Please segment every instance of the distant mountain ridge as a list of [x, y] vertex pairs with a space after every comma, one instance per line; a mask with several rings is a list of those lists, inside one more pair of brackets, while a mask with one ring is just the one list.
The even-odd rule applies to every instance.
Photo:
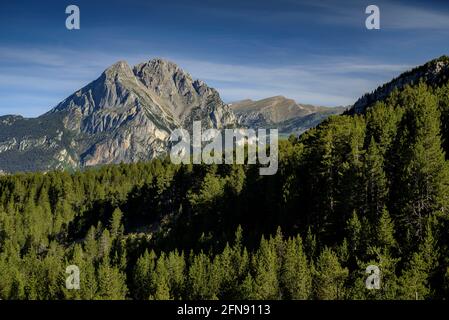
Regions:
[[231, 103], [231, 107], [238, 118], [239, 123], [254, 128], [269, 128], [274, 127], [278, 128], [280, 133], [285, 135], [294, 134], [298, 135], [310, 128], [315, 126], [331, 115], [340, 114], [347, 108], [343, 107], [324, 107], [305, 104], [300, 104], [293, 100], [282, 96], [275, 96], [256, 101], [249, 99]]

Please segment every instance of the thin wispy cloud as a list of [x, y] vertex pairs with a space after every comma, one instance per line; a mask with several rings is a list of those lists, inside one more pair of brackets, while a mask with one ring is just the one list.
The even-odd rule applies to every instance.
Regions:
[[[335, 57], [321, 58], [328, 63], [289, 64], [284, 66], [227, 64], [186, 58], [175, 56], [168, 56], [167, 58], [177, 63], [195, 78], [204, 80], [219, 91], [225, 101], [229, 102], [248, 98], [259, 99], [274, 95], [283, 95], [303, 103], [310, 103], [329, 106], [346, 105], [353, 103], [357, 97], [368, 91], [372, 90], [383, 81], [387, 80], [397, 73], [406, 70], [410, 66], [364, 61], [350, 57]], [[142, 54], [134, 54], [123, 56], [118, 53], [105, 54], [100, 52], [50, 49], [34, 50], [34, 54], [28, 56], [29, 48], [0, 47], [3, 57], [8, 56], [10, 63], [8, 67], [1, 68], [0, 85], [3, 90], [7, 89], [10, 93], [8, 100], [0, 97], [0, 109], [3, 113], [6, 107], [11, 111], [12, 94], [16, 93], [18, 99], [24, 92], [35, 93], [35, 101], [32, 109], [23, 109], [26, 116], [35, 116], [46, 111], [73, 92], [97, 78], [103, 70], [118, 60], [125, 59], [131, 65], [155, 57]], [[39, 103], [48, 103], [51, 97], [55, 99], [49, 104], [38, 107]], [[45, 93], [46, 99], [40, 98]]]
[[338, 25], [340, 26], [345, 25], [354, 27], [363, 26], [367, 15], [365, 12], [366, 7], [371, 4], [377, 5], [380, 9], [382, 27], [396, 29], [426, 29], [447, 30], [449, 27], [449, 11], [443, 11], [438, 8], [433, 9], [410, 1], [396, 2], [389, 0], [378, 0], [374, 2], [353, 0], [326, 0], [322, 1], [308, 0], [295, 1], [285, 0], [280, 0], [278, 5], [275, 10], [267, 9], [262, 6], [253, 7], [249, 6], [245, 6], [239, 10], [232, 10], [223, 6], [207, 7], [199, 8], [200, 12], [219, 18], [234, 20], [238, 19], [253, 23], [264, 21], [271, 24], [276, 23], [290, 24], [300, 21], [308, 23], [313, 27], [316, 24]]
[[[215, 84], [225, 99], [229, 101], [249, 98], [258, 99], [280, 94], [295, 99], [300, 102], [334, 106], [352, 104], [355, 99], [364, 93], [374, 89], [384, 81], [390, 79], [395, 73], [406, 70], [409, 66], [372, 63], [363, 63], [359, 64], [343, 61], [330, 64], [288, 65], [281, 67], [232, 65], [190, 60], [180, 60], [181, 65], [198, 77]], [[374, 73], [378, 78], [367, 78], [367, 73]], [[337, 60], [336, 56], [332, 60]]]
[[431, 9], [420, 6], [405, 4], [400, 4], [392, 3], [385, 6], [385, 10], [382, 11], [383, 21], [383, 26], [386, 28], [419, 30], [438, 30], [449, 31], [449, 11], [440, 11], [437, 9]]

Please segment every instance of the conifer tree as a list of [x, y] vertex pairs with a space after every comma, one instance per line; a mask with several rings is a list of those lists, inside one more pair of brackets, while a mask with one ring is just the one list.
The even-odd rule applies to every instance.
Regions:
[[198, 253], [200, 254], [194, 256], [192, 263], [189, 268], [189, 299], [204, 299], [209, 300], [218, 298], [218, 293], [219, 283], [215, 282], [213, 277], [211, 277], [212, 273], [212, 264], [208, 256], [202, 252]]
[[441, 127], [442, 145], [446, 155], [446, 160], [449, 155], [449, 83], [448, 83], [437, 90], [438, 101], [438, 105], [441, 116]]
[[106, 300], [120, 300], [125, 299], [127, 293], [126, 280], [126, 276], [122, 273], [117, 268], [110, 266], [107, 259], [103, 259], [97, 271], [98, 285], [98, 290], [95, 299]]
[[395, 232], [394, 224], [386, 208], [383, 208], [382, 214], [379, 218], [377, 225], [376, 231], [377, 241], [377, 246], [386, 250], [389, 250], [396, 247], [396, 241], [394, 237], [394, 230]]
[[110, 234], [113, 239], [117, 238], [117, 237], [123, 233], [123, 229], [122, 220], [123, 215], [122, 211], [118, 208], [117, 208], [113, 211], [112, 216], [110, 222]]
[[364, 186], [364, 210], [367, 216], [372, 223], [378, 220], [386, 204], [387, 196], [388, 192], [386, 176], [383, 167], [383, 156], [376, 143], [373, 137], [372, 137], [366, 154], [363, 168]]
[[98, 255], [98, 247], [96, 237], [96, 230], [94, 226], [91, 226], [86, 236], [84, 243], [84, 249], [89, 260], [93, 262], [96, 259]]
[[313, 279], [313, 289], [315, 298], [322, 300], [344, 299], [346, 294], [345, 289], [345, 282], [348, 276], [348, 269], [342, 268], [335, 253], [330, 249], [326, 247], [321, 253], [317, 260], [316, 264], [315, 273]]
[[161, 254], [158, 259], [156, 263], [156, 267], [154, 271], [154, 275], [150, 277], [153, 278], [155, 283], [154, 284], [153, 292], [150, 295], [150, 300], [170, 300], [171, 298], [169, 284], [169, 273], [166, 267], [165, 256], [164, 254]]
[[273, 300], [282, 298], [279, 289], [278, 270], [279, 266], [274, 244], [266, 239], [262, 238], [259, 249], [253, 258], [254, 272], [254, 277], [253, 294], [256, 299], [269, 299]]
[[311, 295], [311, 275], [306, 256], [304, 252], [301, 238], [298, 235], [295, 239], [291, 238], [287, 240], [283, 265], [281, 271], [281, 281], [283, 290], [285, 294], [283, 298], [290, 299], [302, 299], [300, 300], [308, 299]]
[[183, 295], [184, 291], [185, 282], [186, 274], [186, 265], [184, 256], [184, 252], [180, 254], [176, 251], [169, 253], [167, 257], [166, 263], [169, 275], [169, 285], [171, 294], [174, 299], [181, 299]]
[[407, 267], [404, 271], [400, 279], [400, 297], [403, 299], [425, 299], [432, 293], [429, 282], [432, 277], [434, 272], [438, 265], [438, 257], [439, 253], [437, 249], [435, 238], [434, 239], [432, 228], [434, 220], [427, 223], [425, 237], [419, 247], [418, 251], [413, 254]]
[[239, 291], [238, 298], [243, 300], [256, 299], [256, 297], [254, 293], [254, 281], [250, 273], [248, 273], [245, 278], [243, 282], [241, 283], [239, 287]]
[[400, 147], [399, 151], [400, 159], [399, 176], [394, 187], [394, 201], [396, 209], [400, 216], [401, 233], [408, 245], [413, 246], [413, 242], [419, 242], [423, 239], [427, 218], [434, 214], [444, 214], [447, 210], [449, 193], [448, 184], [448, 171], [443, 151], [441, 147], [439, 113], [435, 96], [431, 94], [423, 83], [414, 89], [406, 88], [402, 94], [403, 104], [405, 104], [406, 110], [401, 123], [402, 136], [400, 138]]
[[310, 225], [307, 230], [307, 232], [305, 240], [305, 252], [310, 262], [313, 263], [314, 260], [316, 256], [317, 246], [317, 242], [315, 234], [313, 234]]
[[361, 247], [362, 245], [362, 226], [361, 222], [358, 217], [357, 213], [354, 211], [352, 216], [347, 223], [347, 228], [346, 226], [349, 245], [350, 253], [353, 258], [357, 257], [360, 253], [362, 249]]
[[135, 299], [144, 300], [148, 299], [151, 293], [151, 289], [153, 286], [154, 279], [150, 278], [155, 267], [155, 260], [156, 256], [154, 251], [148, 252], [148, 250], [145, 250], [144, 254], [138, 258], [133, 274], [133, 279], [134, 295]]

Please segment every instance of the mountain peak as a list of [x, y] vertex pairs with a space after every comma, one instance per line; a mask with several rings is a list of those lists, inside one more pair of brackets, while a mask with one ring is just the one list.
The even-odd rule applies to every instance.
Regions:
[[274, 96], [266, 99], [281, 100], [292, 100], [290, 99], [289, 99], [282, 95], [276, 95], [278, 96]]
[[126, 61], [122, 60], [121, 60], [108, 67], [104, 72], [105, 76], [108, 78], [113, 78], [119, 75], [130, 77], [134, 76], [131, 68]]
[[[207, 86], [203, 81], [194, 81], [191, 76], [176, 64], [167, 60], [160, 58], [156, 58], [137, 65], [133, 68], [134, 76], [147, 88], [158, 95], [162, 99], [167, 102], [167, 105], [176, 118], [183, 122], [184, 118], [195, 108], [200, 107], [204, 107], [208, 98], [212, 93], [213, 90]], [[217, 105], [221, 105], [222, 103], [217, 96]]]
[[188, 73], [183, 71], [177, 64], [168, 60], [161, 58], [155, 58], [145, 62], [141, 63], [137, 65], [133, 68], [135, 73], [142, 72], [143, 69], [151, 70], [152, 73], [161, 73], [172, 74], [178, 72], [187, 75], [190, 79], [190, 75], [188, 75]]
[[177, 64], [171, 61], [160, 57], [155, 57], [157, 58], [150, 59], [148, 62], [148, 63], [157, 66], [155, 65], [164, 66], [169, 66], [175, 68], [179, 68]]

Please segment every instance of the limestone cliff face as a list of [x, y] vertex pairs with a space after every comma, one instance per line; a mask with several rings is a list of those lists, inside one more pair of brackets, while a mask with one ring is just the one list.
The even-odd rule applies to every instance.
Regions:
[[207, 86], [202, 80], [193, 80], [189, 74], [185, 72], [174, 63], [160, 59], [155, 59], [148, 62], [140, 64], [134, 67], [133, 71], [136, 76], [150, 91], [155, 93], [161, 100], [165, 102], [166, 107], [180, 124], [185, 128], [191, 128], [193, 121], [197, 120], [202, 121], [203, 126], [209, 128], [221, 128], [234, 125], [237, 120], [228, 105], [224, 104], [216, 90]]
[[0, 170], [8, 172], [23, 170], [46, 170], [59, 168], [91, 166], [110, 163], [131, 162], [151, 159], [167, 152], [170, 134], [175, 128], [191, 129], [193, 120], [201, 120], [205, 128], [222, 128], [236, 125], [236, 119], [231, 109], [221, 100], [217, 91], [207, 86], [204, 82], [192, 79], [190, 75], [173, 63], [160, 59], [154, 59], [131, 68], [126, 62], [120, 61], [105, 70], [99, 78], [71, 95], [47, 113], [37, 118], [27, 119], [17, 116], [8, 116], [0, 117]]

